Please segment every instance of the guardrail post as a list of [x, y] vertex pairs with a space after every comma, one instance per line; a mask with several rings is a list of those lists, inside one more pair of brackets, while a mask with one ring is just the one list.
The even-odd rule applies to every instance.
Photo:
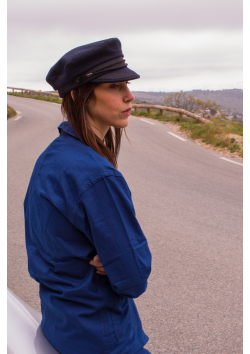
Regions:
[[134, 108], [134, 112], [137, 112], [137, 108], [135, 106]]
[[179, 112], [179, 119], [182, 120], [183, 118], [183, 113], [181, 112]]
[[150, 108], [147, 108], [147, 113], [150, 114]]
[[163, 114], [163, 110], [161, 108], [159, 111], [159, 115], [162, 116]]
[[13, 94], [14, 92], [14, 87], [12, 90]]

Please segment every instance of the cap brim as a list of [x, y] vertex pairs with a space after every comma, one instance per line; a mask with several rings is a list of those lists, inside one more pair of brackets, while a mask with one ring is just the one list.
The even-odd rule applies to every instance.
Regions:
[[109, 73], [103, 75], [93, 80], [90, 81], [96, 83], [100, 83], [119, 82], [128, 81], [140, 78], [140, 74], [139, 76], [138, 74], [127, 67], [123, 67], [123, 68], [115, 70]]

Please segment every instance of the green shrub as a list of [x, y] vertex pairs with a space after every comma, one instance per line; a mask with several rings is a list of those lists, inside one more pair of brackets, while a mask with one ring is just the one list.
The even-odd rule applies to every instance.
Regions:
[[7, 119], [8, 119], [17, 115], [17, 113], [14, 109], [7, 105]]
[[238, 144], [234, 144], [229, 148], [231, 153], [232, 152], [233, 152], [241, 150], [240, 146]]

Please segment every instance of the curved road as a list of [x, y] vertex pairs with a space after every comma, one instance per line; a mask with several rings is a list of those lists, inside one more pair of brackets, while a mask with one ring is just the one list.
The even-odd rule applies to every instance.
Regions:
[[[149, 119], [142, 119], [131, 116], [129, 125], [126, 129], [131, 146], [124, 135], [119, 160], [119, 167], [130, 187], [137, 217], [148, 240], [153, 257], [153, 263], [147, 291], [136, 301], [145, 332], [151, 337], [146, 347], [154, 354], [238, 354], [242, 353], [242, 201], [242, 164], [239, 160], [222, 159], [223, 156], [202, 147], [189, 140], [181, 140], [163, 123]], [[54, 138], [58, 136], [57, 127], [62, 120], [60, 105], [42, 101], [8, 96], [8, 104], [20, 112], [18, 117], [8, 120], [8, 286], [18, 295], [36, 309], [40, 310], [37, 284], [28, 276], [24, 236], [23, 213], [22, 204], [33, 167], [38, 156]]]

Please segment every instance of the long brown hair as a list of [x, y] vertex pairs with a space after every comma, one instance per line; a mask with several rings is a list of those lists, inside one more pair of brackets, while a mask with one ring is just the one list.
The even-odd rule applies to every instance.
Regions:
[[104, 157], [117, 169], [118, 164], [117, 161], [120, 148], [122, 132], [124, 130], [127, 137], [126, 132], [124, 128], [114, 128], [111, 127], [106, 134], [103, 141], [94, 133], [92, 129], [86, 113], [87, 109], [87, 106], [91, 99], [95, 99], [94, 92], [94, 88], [99, 84], [90, 82], [83, 85], [74, 90], [73, 93], [74, 100], [73, 100], [70, 92], [63, 97], [61, 109], [63, 115], [69, 122], [73, 130], [80, 140], [81, 141], [93, 149], [99, 154]]

